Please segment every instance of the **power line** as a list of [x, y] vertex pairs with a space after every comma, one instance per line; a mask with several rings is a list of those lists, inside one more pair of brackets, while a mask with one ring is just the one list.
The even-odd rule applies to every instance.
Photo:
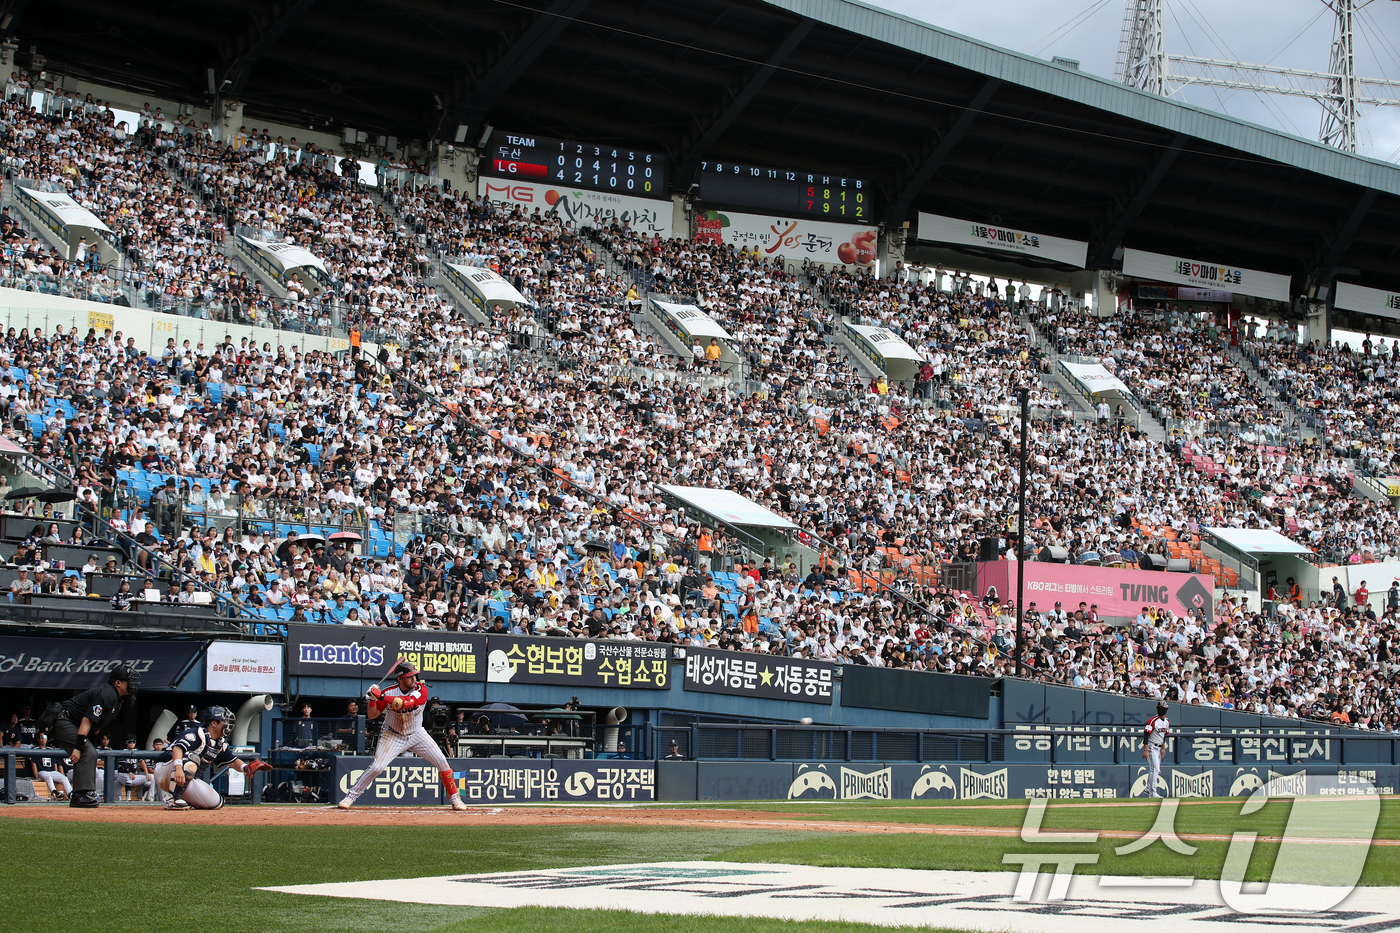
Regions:
[[1107, 5], [1112, 0], [1098, 0], [1049, 33], [1034, 42], [1022, 51], [1027, 54], [1032, 54], [1036, 48], [1042, 45], [1062, 31], [1068, 28], [1071, 32], [1085, 21]]

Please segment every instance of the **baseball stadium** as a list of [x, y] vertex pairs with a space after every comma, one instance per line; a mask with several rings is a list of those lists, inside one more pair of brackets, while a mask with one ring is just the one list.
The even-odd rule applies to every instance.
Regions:
[[[1318, 0], [1315, 22], [1336, 23], [1326, 72], [1166, 54], [1163, 25], [1201, 13], [1191, 0], [1116, 0], [1052, 13], [1067, 36], [1102, 9], [1124, 13], [1115, 78], [975, 38], [857, 0], [109, 0], [0, 0], [0, 651], [1, 931], [135, 929], [170, 922], [219, 931], [853, 931], [889, 928], [1076, 933], [1400, 930], [1400, 169], [1366, 115], [1400, 102], [1400, 81], [1357, 75], [1399, 61], [1400, 5], [1384, 0]], [[1318, 139], [1227, 114], [1197, 89], [1259, 92], [1264, 79], [1321, 107]]]

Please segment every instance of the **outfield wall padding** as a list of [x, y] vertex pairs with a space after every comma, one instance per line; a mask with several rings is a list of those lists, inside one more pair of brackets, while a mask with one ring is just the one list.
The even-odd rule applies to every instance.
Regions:
[[656, 783], [658, 800], [698, 800], [698, 763], [693, 761], [663, 761], [656, 762]]
[[[1140, 797], [1148, 795], [1146, 762], [1139, 760], [1132, 764], [1104, 765], [1082, 764], [1034, 765], [1022, 764], [839, 762], [697, 762], [697, 800], [872, 799], [1082, 799]], [[1308, 794], [1309, 778], [1342, 775], [1360, 789], [1367, 781], [1385, 795], [1400, 787], [1400, 766], [1227, 766], [1163, 764], [1158, 791], [1173, 797], [1215, 797], [1242, 796], [1271, 780], [1295, 793]], [[687, 800], [693, 798], [661, 794], [660, 800]], [[671, 785], [683, 793], [684, 783]]]

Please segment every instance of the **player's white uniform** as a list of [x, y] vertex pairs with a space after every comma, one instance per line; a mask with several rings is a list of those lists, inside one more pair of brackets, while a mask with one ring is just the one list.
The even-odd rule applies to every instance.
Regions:
[[1147, 790], [1150, 797], [1160, 797], [1158, 790], [1158, 783], [1161, 761], [1165, 748], [1165, 743], [1170, 733], [1170, 722], [1165, 716], [1154, 716], [1148, 722], [1144, 730], [1144, 740], [1149, 761]]
[[396, 710], [386, 706], [383, 712], [383, 724], [377, 748], [370, 768], [363, 772], [352, 789], [345, 796], [352, 804], [388, 766], [398, 756], [410, 752], [428, 761], [441, 774], [451, 775], [450, 768], [442, 750], [422, 726], [423, 713], [428, 699], [428, 686], [420, 682], [406, 694], [396, 684], [381, 693], [384, 703], [403, 696], [406, 704], [404, 709]]

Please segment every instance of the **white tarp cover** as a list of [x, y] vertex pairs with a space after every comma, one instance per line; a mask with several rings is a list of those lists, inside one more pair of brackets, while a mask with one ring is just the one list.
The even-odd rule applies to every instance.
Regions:
[[1305, 554], [1314, 553], [1311, 549], [1271, 530], [1218, 527], [1209, 527], [1205, 530], [1218, 539], [1246, 554]]
[[93, 213], [79, 204], [67, 194], [59, 192], [47, 192], [21, 187], [20, 190], [57, 216], [66, 226], [90, 228], [110, 232], [110, 228]]
[[688, 304], [683, 305], [652, 299], [652, 304], [661, 312], [677, 323], [679, 327], [692, 337], [717, 338], [722, 341], [733, 341], [732, 337], [723, 327], [694, 305]]
[[1086, 385], [1093, 394], [1104, 392], [1114, 392], [1128, 396], [1132, 394], [1128, 387], [1101, 364], [1087, 364], [1063, 362], [1064, 367], [1077, 379]]
[[491, 269], [451, 263], [446, 263], [447, 267], [458, 276], [463, 285], [475, 292], [487, 304], [503, 304], [512, 306], [529, 305], [529, 301], [505, 279]]
[[747, 498], [732, 491], [700, 487], [690, 487], [661, 484], [660, 488], [698, 510], [722, 519], [735, 525], [764, 527], [778, 529], [796, 529], [796, 525], [779, 515]]
[[314, 267], [329, 276], [329, 272], [323, 262], [310, 251], [299, 245], [288, 243], [271, 243], [242, 237], [245, 242], [271, 257], [288, 273], [298, 268], [307, 267]]
[[923, 357], [900, 337], [886, 328], [866, 325], [849, 325], [851, 330], [858, 334], [881, 355], [887, 359], [913, 361], [922, 365]]

